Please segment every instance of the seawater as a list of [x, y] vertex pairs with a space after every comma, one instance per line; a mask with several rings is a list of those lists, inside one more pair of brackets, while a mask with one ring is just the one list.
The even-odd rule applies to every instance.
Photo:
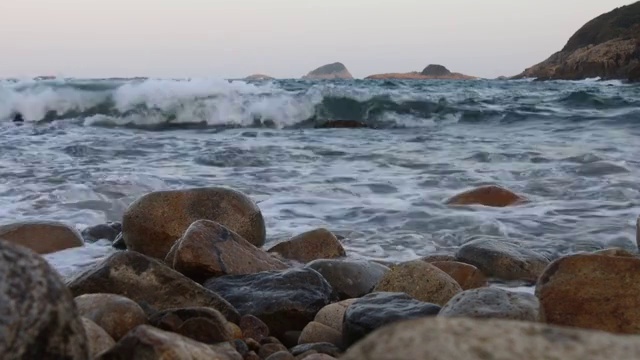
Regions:
[[[316, 81], [285, 80], [254, 82], [208, 79], [67, 79], [46, 81], [8, 80], [0, 81], [0, 223], [36, 219], [65, 221], [79, 229], [108, 221], [119, 221], [127, 205], [149, 191], [205, 186], [226, 186], [242, 191], [256, 200], [266, 220], [268, 245], [317, 227], [325, 227], [345, 237], [344, 243], [350, 257], [402, 261], [437, 252], [451, 253], [475, 236], [490, 236], [518, 243], [551, 257], [612, 246], [635, 248], [635, 220], [640, 212], [640, 87], [611, 81], [549, 82], [480, 80], [476, 81]], [[480, 206], [450, 207], [443, 204], [447, 197], [483, 184], [499, 184], [531, 198], [532, 202], [518, 207], [492, 208]], [[46, 256], [62, 274], [70, 274], [113, 251], [106, 241]], [[370, 128], [348, 129], [317, 129], [328, 120], [356, 120]], [[17, 125], [10, 120], [20, 112], [26, 121]]]

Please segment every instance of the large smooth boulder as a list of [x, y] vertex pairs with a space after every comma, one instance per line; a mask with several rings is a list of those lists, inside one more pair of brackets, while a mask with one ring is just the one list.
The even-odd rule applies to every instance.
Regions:
[[300, 262], [305, 263], [318, 259], [330, 259], [344, 257], [346, 254], [345, 250], [340, 242], [332, 232], [324, 228], [320, 228], [315, 230], [309, 231], [296, 236], [286, 241], [279, 243], [267, 251], [277, 253], [284, 258]]
[[372, 292], [375, 287], [390, 269], [386, 266], [372, 261], [360, 260], [326, 259], [321, 259], [310, 262], [306, 267], [318, 271], [331, 285], [341, 299], [358, 298]]
[[81, 316], [90, 319], [107, 332], [116, 342], [132, 329], [147, 322], [147, 317], [144, 311], [137, 303], [130, 299], [120, 295], [112, 294], [97, 294], [87, 294], [81, 295], [75, 298], [75, 303]]
[[213, 277], [225, 275], [239, 275], [250, 274], [264, 271], [279, 270], [287, 268], [285, 264], [248, 242], [239, 235], [220, 224], [209, 220], [198, 220], [189, 226], [182, 237], [172, 247], [165, 261], [176, 270], [193, 279], [200, 282]]
[[438, 316], [455, 317], [490, 318], [494, 318], [509, 319], [527, 321], [538, 321], [540, 304], [538, 300], [533, 294], [521, 292], [509, 291], [503, 289], [486, 287], [488, 288], [483, 288], [467, 290], [454, 296], [439, 312]]
[[320, 309], [337, 299], [329, 283], [316, 270], [296, 268], [282, 271], [273, 271], [247, 275], [234, 275], [224, 276], [208, 280], [203, 284], [206, 288], [218, 294], [236, 307], [242, 315], [250, 314], [256, 316], [266, 324], [274, 336], [281, 336], [287, 331], [302, 330], [307, 323], [311, 322]]
[[240, 317], [235, 308], [217, 294], [204, 288], [192, 280], [170, 268], [159, 261], [133, 251], [125, 251], [115, 253], [86, 271], [77, 275], [68, 281], [68, 287], [76, 297], [85, 294], [103, 293], [107, 292], [127, 297], [138, 303], [148, 314], [171, 308], [190, 307], [211, 307], [221, 312], [229, 321], [238, 322]]
[[416, 299], [425, 302], [437, 304], [441, 306], [447, 303], [453, 296], [462, 291], [462, 289], [458, 283], [446, 273], [434, 266], [426, 262], [420, 260], [416, 260], [397, 265], [384, 275], [373, 291], [380, 292], [403, 292]]
[[392, 323], [405, 320], [428, 316], [434, 316], [438, 314], [440, 310], [440, 306], [433, 304], [416, 300], [403, 293], [376, 292], [367, 295], [357, 300], [347, 308], [344, 316], [343, 327], [343, 345], [349, 346], [363, 338], [368, 334], [379, 328]]
[[24, 221], [0, 226], [0, 239], [28, 248], [39, 254], [47, 254], [71, 248], [84, 246], [83, 238], [77, 230], [63, 223], [51, 221]]
[[0, 302], [2, 310], [0, 314], [0, 359], [59, 359], [82, 360], [89, 359], [89, 348], [83, 325], [73, 301], [73, 298], [56, 271], [40, 256], [26, 248], [0, 240]]
[[604, 332], [559, 327], [538, 323], [499, 319], [481, 319], [433, 317], [407, 321], [390, 325], [375, 331], [347, 351], [340, 360], [390, 360], [409, 359], [432, 360], [460, 359], [471, 360], [511, 360], [515, 359], [530, 360], [547, 359], [552, 360], [594, 360], [635, 359], [640, 358], [640, 343], [636, 337], [615, 335]]
[[633, 334], [640, 334], [640, 259], [631, 257], [580, 254], [565, 257], [555, 260], [540, 277], [536, 286], [536, 293], [541, 305], [541, 321], [551, 324], [601, 330], [614, 333]]
[[212, 345], [204, 344], [178, 334], [161, 330], [148, 325], [141, 325], [130, 332], [113, 347], [109, 350], [101, 355], [97, 360], [127, 360], [131, 359], [140, 360], [167, 360], [172, 359], [205, 360], [243, 360], [242, 356], [229, 344], [225, 343], [218, 345]]
[[446, 204], [451, 205], [481, 205], [493, 207], [504, 207], [518, 205], [528, 201], [526, 198], [500, 186], [492, 185], [478, 187], [465, 191], [452, 197], [446, 201]]
[[203, 219], [214, 221], [223, 225], [236, 233], [249, 242], [258, 247], [264, 244], [266, 233], [264, 220], [261, 212], [257, 205], [247, 196], [240, 192], [225, 188], [212, 187], [208, 188], [199, 188], [153, 192], [140, 197], [128, 207], [123, 216], [123, 236], [127, 249], [135, 251], [163, 260], [173, 245], [193, 222]]

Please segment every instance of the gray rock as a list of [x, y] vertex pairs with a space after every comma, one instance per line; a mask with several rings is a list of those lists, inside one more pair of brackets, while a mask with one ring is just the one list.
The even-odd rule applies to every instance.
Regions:
[[383, 265], [375, 262], [362, 260], [323, 259], [316, 260], [306, 265], [306, 267], [318, 271], [331, 285], [338, 294], [341, 299], [358, 298], [370, 293], [382, 278], [390, 269]]
[[238, 323], [240, 317], [234, 307], [215, 293], [204, 288], [195, 282], [165, 265], [159, 261], [133, 251], [123, 251], [115, 253], [86, 271], [77, 275], [68, 281], [68, 287], [75, 296], [96, 293], [111, 293], [125, 296], [137, 302], [148, 314], [165, 309], [185, 307], [211, 307], [219, 311], [230, 321]]
[[497, 288], [488, 288], [483, 288], [468, 290], [458, 294], [451, 299], [441, 310], [438, 316], [455, 317], [490, 318], [495, 318], [510, 319], [528, 321], [538, 321], [539, 315], [540, 304], [538, 300], [533, 294], [509, 291]]
[[100, 224], [86, 228], [81, 232], [82, 237], [86, 242], [93, 243], [99, 240], [104, 239], [113, 242], [116, 238], [122, 231], [122, 224], [118, 222], [111, 222], [104, 224]]
[[315, 351], [320, 354], [325, 354], [336, 357], [340, 355], [341, 353], [340, 349], [333, 344], [324, 342], [319, 342], [321, 343], [316, 343], [302, 344], [294, 347], [289, 350], [295, 356], [296, 356], [309, 351]]
[[26, 248], [0, 240], [0, 303], [2, 307], [0, 314], [0, 358], [7, 360], [18, 359], [59, 359], [82, 360], [89, 359], [89, 348], [83, 325], [75, 307], [72, 296], [55, 270], [40, 256]]
[[262, 272], [257, 274], [224, 276], [207, 280], [203, 285], [208, 289], [218, 294], [236, 307], [242, 315], [251, 314], [257, 317], [267, 325], [274, 336], [279, 336], [290, 330], [302, 330], [307, 323], [311, 322], [318, 311], [326, 305], [337, 299], [329, 283], [317, 271], [310, 269], [288, 269], [290, 270]]
[[344, 340], [343, 344], [348, 347], [361, 339], [376, 329], [395, 322], [405, 320], [428, 316], [434, 316], [438, 314], [441, 306], [416, 300], [403, 293], [377, 292], [367, 295], [357, 300], [350, 306], [346, 309], [343, 326], [343, 336]]

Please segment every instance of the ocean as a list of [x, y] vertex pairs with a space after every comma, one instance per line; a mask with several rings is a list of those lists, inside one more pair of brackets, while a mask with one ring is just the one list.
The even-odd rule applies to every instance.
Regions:
[[[572, 252], [589, 251], [614, 246], [635, 249], [635, 222], [640, 210], [640, 86], [611, 81], [546, 82], [485, 80], [469, 81], [319, 81], [283, 80], [252, 82], [211, 79], [139, 79], [2, 80], [0, 86], [0, 223], [28, 220], [58, 220], [82, 228], [109, 221], [120, 221], [125, 208], [138, 197], [150, 191], [206, 186], [226, 186], [242, 191], [258, 202], [267, 223], [267, 246], [312, 228], [325, 227], [342, 236], [349, 257], [397, 261], [411, 260], [433, 253], [453, 253], [462, 244], [477, 236], [492, 236], [515, 242], [553, 258]], [[456, 193], [484, 184], [499, 184], [533, 200], [518, 207], [494, 208], [480, 206], [448, 207], [443, 202]], [[106, 241], [45, 256], [65, 276], [73, 273], [114, 251]], [[317, 128], [329, 120], [356, 120], [369, 128], [339, 129]], [[18, 111], [24, 117], [24, 124], [11, 121]]]

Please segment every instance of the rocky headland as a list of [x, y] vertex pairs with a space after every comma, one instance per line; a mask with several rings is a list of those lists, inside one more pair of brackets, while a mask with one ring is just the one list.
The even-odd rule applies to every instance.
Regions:
[[302, 79], [311, 80], [320, 80], [343, 79], [353, 79], [353, 77], [347, 69], [345, 65], [339, 62], [328, 64], [320, 67], [310, 72], [306, 75], [302, 77]]
[[[265, 222], [260, 209], [247, 195], [229, 188], [212, 187], [154, 192], [144, 195], [128, 207], [121, 222], [95, 225], [80, 232], [63, 223], [29, 221], [4, 225], [0, 233], [0, 279], [0, 358], [5, 359], [101, 359], [283, 360], [526, 359], [640, 359], [640, 254], [617, 248], [570, 254], [553, 258], [521, 247], [516, 240], [482, 235], [469, 239], [453, 253], [432, 255], [406, 262], [390, 263], [351, 259], [342, 239], [326, 228], [308, 231], [265, 248]], [[119, 250], [71, 277], [64, 278], [40, 256], [101, 240], [112, 242]], [[517, 207], [532, 200], [497, 185], [471, 188], [444, 201], [453, 210], [470, 206]], [[522, 292], [505, 288], [507, 282], [531, 285], [536, 291]]]
[[617, 8], [588, 22], [572, 36], [562, 50], [553, 54], [546, 60], [529, 68], [513, 78], [535, 78], [539, 80], [577, 80], [589, 78], [614, 79], [640, 81], [640, 1], [630, 5]]
[[476, 77], [449, 71], [445, 66], [432, 64], [426, 67], [423, 71], [419, 72], [397, 73], [388, 73], [371, 75], [366, 77], [365, 79], [381, 80], [469, 80], [478, 79]]

